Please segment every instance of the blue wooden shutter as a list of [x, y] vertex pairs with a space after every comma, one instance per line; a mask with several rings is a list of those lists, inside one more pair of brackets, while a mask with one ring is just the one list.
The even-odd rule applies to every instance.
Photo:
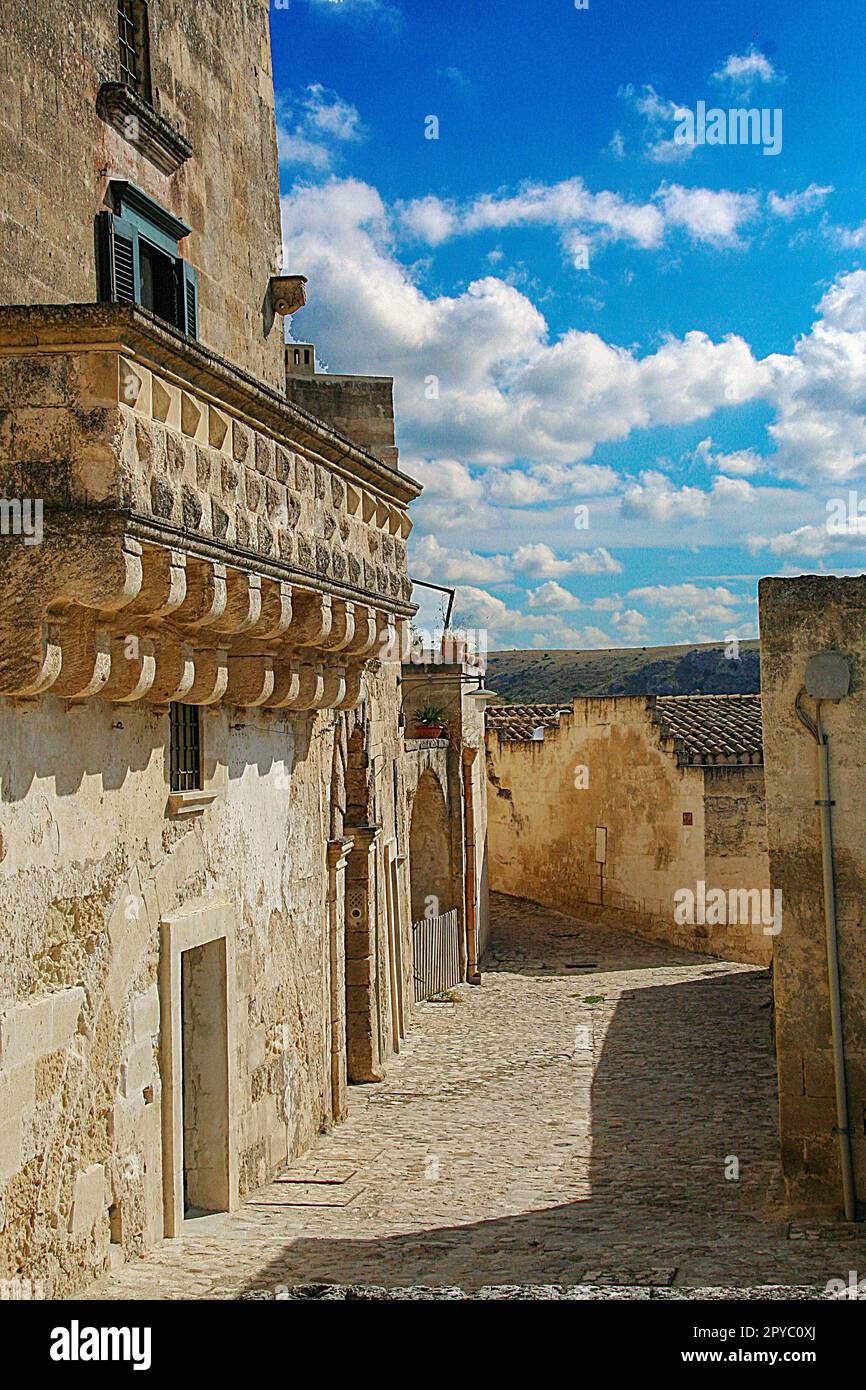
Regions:
[[97, 237], [99, 264], [99, 299], [128, 303], [140, 302], [141, 293], [138, 232], [134, 225], [125, 219], [106, 212], [100, 212], [97, 216]]
[[182, 259], [179, 263], [179, 278], [181, 291], [180, 318], [179, 325], [185, 333], [194, 338], [198, 338], [198, 282], [197, 271], [186, 261]]

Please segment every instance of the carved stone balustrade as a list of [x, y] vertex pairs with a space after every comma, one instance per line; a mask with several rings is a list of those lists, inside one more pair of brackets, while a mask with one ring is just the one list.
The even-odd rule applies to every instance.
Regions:
[[411, 590], [406, 568], [407, 507], [419, 486], [144, 311], [118, 304], [0, 309], [0, 498], [41, 504], [41, 536], [0, 535], [0, 694], [34, 698], [48, 692], [68, 700], [216, 703], [307, 711], [349, 708], [358, 701], [365, 664], [404, 654]]

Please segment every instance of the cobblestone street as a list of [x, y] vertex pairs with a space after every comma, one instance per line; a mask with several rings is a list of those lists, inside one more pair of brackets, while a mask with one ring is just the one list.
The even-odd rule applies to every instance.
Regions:
[[866, 1265], [865, 1238], [846, 1238], [846, 1227], [794, 1230], [781, 1218], [777, 1172], [777, 1135], [767, 972], [675, 951], [513, 899], [493, 897], [494, 942], [480, 987], [461, 986], [458, 1003], [424, 1004], [383, 1085], [351, 1088], [350, 1119], [291, 1166], [298, 1178], [329, 1178], [329, 1182], [274, 1182], [230, 1217], [205, 1218], [194, 1233], [120, 1269], [87, 1293], [90, 1298], [233, 1298], [294, 1283], [460, 1286], [533, 1283], [743, 1287], [782, 1284], [819, 1287]]

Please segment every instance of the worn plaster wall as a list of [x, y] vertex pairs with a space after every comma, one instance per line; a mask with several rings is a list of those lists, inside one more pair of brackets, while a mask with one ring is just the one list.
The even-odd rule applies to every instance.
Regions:
[[[217, 797], [197, 818], [177, 819], [167, 815], [167, 712], [153, 707], [121, 708], [99, 701], [76, 707], [48, 697], [38, 702], [0, 701], [0, 1210], [0, 1276], [42, 1279], [46, 1296], [61, 1294], [102, 1271], [110, 1261], [140, 1252], [160, 1239], [163, 1229], [159, 963], [161, 921], [197, 901], [229, 904], [236, 974], [229, 982], [236, 1021], [234, 1146], [241, 1194], [265, 1182], [288, 1154], [300, 1153], [331, 1119], [325, 845], [328, 839], [336, 717], [331, 712], [313, 717], [222, 708], [205, 711], [206, 785]], [[406, 808], [393, 774], [398, 697], [393, 673], [370, 676], [360, 717], [372, 765], [371, 808], [404, 839], [408, 836]], [[387, 941], [378, 939], [374, 992], [381, 1057], [393, 1051]], [[411, 939], [406, 898], [399, 905], [404, 997], [411, 996]], [[383, 876], [377, 867], [377, 932], [386, 920]]]
[[192, 228], [182, 252], [199, 273], [200, 337], [216, 351], [282, 392], [284, 377], [281, 330], [263, 313], [269, 276], [281, 270], [275, 121], [266, 0], [149, 0], [153, 105], [191, 143], [194, 153], [174, 174], [167, 174], [96, 113], [99, 85], [120, 80], [116, 0], [41, 0], [37, 7], [22, 0], [4, 0], [0, 42], [0, 175], [5, 193], [0, 223], [0, 304], [93, 302], [98, 296], [94, 225], [111, 179], [129, 179]]
[[[783, 894], [783, 928], [776, 945], [774, 970], [783, 1172], [791, 1211], [839, 1215], [841, 1199], [832, 1063], [818, 811], [817, 745], [797, 718], [794, 706], [809, 656], [832, 649], [846, 654], [851, 670], [851, 693], [839, 703], [823, 703], [822, 717], [829, 744], [839, 953], [855, 1175], [861, 1218], [866, 1210], [866, 908], [866, 840], [863, 811], [866, 710], [866, 578], [807, 577], [763, 580], [759, 587], [761, 634], [762, 694], [771, 879]], [[814, 702], [806, 698], [806, 708], [814, 715]]]
[[[681, 767], [661, 743], [644, 698], [576, 699], [572, 714], [562, 716], [557, 730], [545, 730], [544, 741], [503, 741], [491, 730], [487, 742], [490, 885], [493, 890], [527, 897], [566, 911], [613, 920], [640, 934], [693, 949], [745, 961], [768, 962], [773, 941], [759, 926], [715, 923], [675, 921], [675, 893], [688, 888], [697, 896], [699, 880], [709, 887], [764, 888], [768, 883], [759, 778], [754, 768], [728, 770], [729, 778], [697, 767]], [[741, 836], [735, 845], [734, 825]]]
[[[704, 768], [704, 818], [706, 882], [725, 889], [747, 886], [762, 887], [768, 884], [767, 859], [767, 840], [764, 771], [762, 766], [720, 766]], [[761, 861], [760, 871], [756, 874], [756, 859]]]

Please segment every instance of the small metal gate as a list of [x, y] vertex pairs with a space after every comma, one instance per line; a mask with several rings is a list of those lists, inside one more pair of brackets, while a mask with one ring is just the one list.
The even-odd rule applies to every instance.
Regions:
[[440, 916], [422, 919], [412, 924], [414, 989], [415, 1002], [419, 1002], [461, 983], [459, 927], [459, 910], [455, 908]]

